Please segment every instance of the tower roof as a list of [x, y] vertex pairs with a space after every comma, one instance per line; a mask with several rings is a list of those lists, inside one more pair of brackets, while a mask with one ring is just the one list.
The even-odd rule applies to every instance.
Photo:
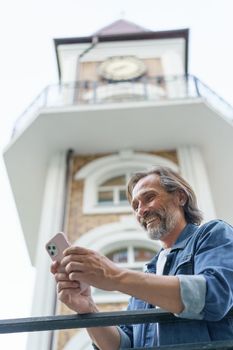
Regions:
[[136, 24], [126, 20], [122, 19], [118, 20], [117, 20], [110, 24], [102, 28], [93, 34], [96, 35], [101, 36], [110, 35], [129, 34], [136, 33], [149, 32], [149, 30], [142, 27]]

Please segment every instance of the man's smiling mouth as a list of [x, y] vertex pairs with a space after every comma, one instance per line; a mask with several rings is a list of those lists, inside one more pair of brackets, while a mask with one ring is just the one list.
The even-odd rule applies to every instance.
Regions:
[[158, 223], [159, 219], [158, 217], [151, 219], [147, 221], [146, 222], [146, 226], [147, 226], [156, 221], [157, 221]]

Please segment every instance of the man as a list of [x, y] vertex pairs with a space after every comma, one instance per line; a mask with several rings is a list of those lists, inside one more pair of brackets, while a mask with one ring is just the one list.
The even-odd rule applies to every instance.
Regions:
[[93, 328], [87, 330], [96, 348], [103, 350], [114, 350], [140, 347], [144, 348], [168, 344], [192, 343], [219, 340], [233, 339], [233, 318], [227, 315], [233, 306], [233, 266], [232, 262], [233, 242], [233, 227], [219, 220], [214, 220], [201, 226], [202, 216], [197, 204], [194, 192], [185, 180], [170, 169], [165, 167], [158, 167], [150, 171], [133, 175], [128, 185], [128, 198], [138, 221], [147, 231], [151, 239], [160, 240], [163, 246], [162, 250], [147, 266], [147, 273], [137, 272], [120, 268], [107, 258], [94, 251], [79, 247], [72, 247], [66, 250], [61, 264], [65, 269], [65, 273], [60, 271], [58, 263], [54, 263], [51, 269], [56, 278], [59, 299], [74, 311], [80, 313], [99, 312], [91, 296], [90, 287], [80, 294], [79, 281], [84, 282], [95, 287], [110, 291], [116, 290], [132, 296], [128, 308], [130, 310], [160, 307], [182, 318], [192, 319], [175, 323], [145, 324], [116, 327]]

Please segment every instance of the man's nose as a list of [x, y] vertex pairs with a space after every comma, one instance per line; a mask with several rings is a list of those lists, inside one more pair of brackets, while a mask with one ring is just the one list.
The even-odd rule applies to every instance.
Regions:
[[148, 209], [147, 206], [143, 205], [139, 205], [138, 209], [137, 214], [139, 218], [144, 218], [146, 217], [148, 213]]

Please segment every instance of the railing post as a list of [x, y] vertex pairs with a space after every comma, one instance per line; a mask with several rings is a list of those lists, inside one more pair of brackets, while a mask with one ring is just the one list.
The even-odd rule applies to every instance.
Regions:
[[199, 89], [198, 83], [198, 79], [194, 76], [192, 76], [192, 77], [194, 81], [195, 88], [197, 96], [198, 97], [202, 96], [201, 95]]
[[97, 103], [97, 88], [98, 86], [97, 81], [94, 81], [92, 85], [93, 85], [93, 102], [94, 104]]
[[148, 90], [148, 79], [145, 79], [144, 77], [143, 82], [144, 92], [144, 96], [145, 100], [148, 100], [149, 99]]
[[44, 95], [43, 102], [42, 106], [45, 107], [47, 106], [48, 100], [48, 94], [49, 86], [46, 86], [46, 87], [43, 92]]

